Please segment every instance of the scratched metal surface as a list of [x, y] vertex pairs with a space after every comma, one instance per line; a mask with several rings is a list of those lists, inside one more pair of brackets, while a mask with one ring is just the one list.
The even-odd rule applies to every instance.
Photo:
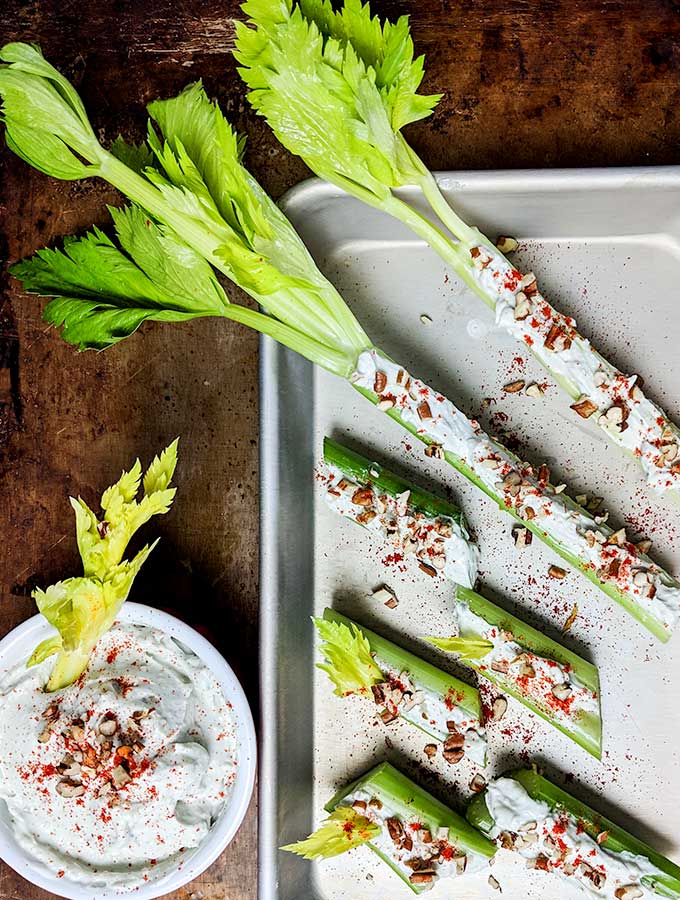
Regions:
[[[312, 865], [275, 849], [306, 834], [321, 818], [323, 805], [338, 788], [386, 757], [449, 803], [462, 804], [473, 769], [465, 761], [455, 768], [425, 759], [423, 735], [401, 721], [387, 730], [376, 723], [371, 704], [336, 698], [324, 674], [314, 669], [315, 651], [310, 617], [330, 604], [449, 667], [451, 663], [418, 640], [419, 634], [447, 632], [453, 589], [420, 573], [402, 572], [384, 560], [388, 551], [372, 547], [365, 532], [330, 511], [312, 480], [324, 433], [334, 435], [461, 502], [482, 549], [481, 581], [486, 593], [557, 637], [576, 601], [580, 612], [564, 643], [596, 661], [602, 676], [605, 750], [601, 764], [512, 700], [508, 716], [489, 729], [490, 776], [532, 760], [581, 797], [669, 855], [680, 859], [680, 781], [677, 777], [679, 713], [673, 685], [680, 659], [679, 637], [662, 646], [575, 570], [562, 583], [545, 577], [556, 557], [538, 541], [519, 553], [510, 538], [511, 520], [446, 464], [425, 458], [422, 446], [344, 383], [266, 342], [262, 361], [263, 445], [262, 691], [265, 753], [261, 762], [261, 898], [267, 900], [409, 897], [411, 893], [364, 848], [336, 861]], [[431, 252], [397, 223], [318, 182], [308, 182], [285, 197], [284, 206], [323, 269], [343, 293], [378, 346], [516, 446], [529, 460], [549, 463], [556, 482], [565, 481], [572, 492], [602, 495], [615, 523], [653, 538], [657, 558], [680, 575], [680, 512], [647, 490], [639, 467], [558, 403], [559, 390], [511, 338], [495, 330], [491, 313]], [[535, 271], [544, 290], [622, 370], [644, 374], [646, 388], [677, 421], [680, 416], [680, 322], [676, 287], [680, 273], [679, 169], [443, 175], [442, 184], [459, 211], [489, 233], [515, 234], [521, 242], [517, 265]], [[517, 900], [546, 894], [561, 900], [578, 896], [576, 888], [549, 882], [504, 852], [493, 869], [506, 897]], [[429, 896], [474, 899], [495, 896], [483, 875], [438, 884]], [[514, 377], [549, 383], [542, 400], [502, 393], [502, 386]], [[394, 611], [370, 602], [371, 589], [386, 581], [401, 599]], [[421, 312], [433, 318], [429, 327], [420, 322]]]

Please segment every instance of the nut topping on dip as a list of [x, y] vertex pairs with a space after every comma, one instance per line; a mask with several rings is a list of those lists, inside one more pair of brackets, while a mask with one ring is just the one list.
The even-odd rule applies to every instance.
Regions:
[[0, 799], [6, 802], [15, 838], [28, 854], [40, 860], [51, 872], [85, 884], [129, 891], [179, 868], [206, 836], [229, 798], [237, 767], [234, 717], [214, 675], [194, 653], [155, 627], [119, 623], [101, 638], [84, 675], [70, 687], [49, 695], [43, 689], [51, 661], [27, 670], [21, 661], [0, 679]]

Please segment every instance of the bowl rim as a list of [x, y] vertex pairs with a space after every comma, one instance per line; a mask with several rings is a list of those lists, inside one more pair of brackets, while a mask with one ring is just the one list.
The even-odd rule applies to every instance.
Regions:
[[[207, 869], [231, 842], [243, 821], [253, 793], [257, 759], [257, 745], [254, 723], [249, 704], [242, 687], [231, 667], [215, 647], [191, 626], [167, 612], [135, 602], [125, 602], [116, 621], [155, 627], [185, 644], [204, 662], [215, 676], [226, 698], [231, 704], [235, 720], [238, 751], [236, 777], [228, 803], [204, 840], [178, 868], [155, 881], [147, 882], [133, 889], [122, 891], [103, 890], [99, 887], [88, 887], [79, 882], [50, 874], [42, 863], [29, 856], [19, 845], [9, 828], [0, 828], [0, 857], [16, 872], [33, 884], [68, 900], [110, 900], [127, 896], [140, 900], [153, 900], [184, 886]], [[16, 664], [20, 655], [27, 657], [24, 645], [34, 645], [55, 631], [42, 615], [38, 614], [19, 624], [0, 640], [0, 671]]]

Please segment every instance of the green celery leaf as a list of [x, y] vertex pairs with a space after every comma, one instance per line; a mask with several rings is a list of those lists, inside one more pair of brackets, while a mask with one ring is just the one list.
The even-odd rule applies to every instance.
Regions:
[[92, 130], [85, 110], [76, 90], [59, 72], [44, 59], [38, 47], [23, 43], [9, 43], [0, 50], [0, 58], [6, 65], [0, 67], [0, 95], [3, 101], [2, 116], [6, 124], [8, 144], [13, 151], [39, 170], [58, 178], [73, 179], [96, 173], [103, 151]]
[[81, 498], [70, 500], [76, 515], [77, 540], [86, 576], [92, 576], [105, 580], [108, 572], [118, 565], [133, 534], [154, 515], [167, 513], [175, 495], [176, 489], [168, 487], [176, 466], [178, 440], [174, 440], [151, 464], [144, 477], [144, 494], [139, 502], [136, 498], [139, 490], [141, 477], [141, 466], [138, 459], [129, 471], [123, 472], [120, 479], [103, 493], [101, 500], [104, 517], [100, 522], [94, 513]]
[[62, 337], [82, 349], [102, 349], [131, 334], [147, 319], [159, 321], [182, 321], [200, 316], [219, 315], [229, 302], [212, 269], [206, 260], [168, 230], [152, 221], [137, 207], [133, 206], [120, 210], [111, 210], [122, 250], [98, 228], [81, 238], [66, 238], [63, 250], [40, 250], [31, 258], [15, 265], [9, 271], [22, 282], [25, 290], [56, 298], [44, 310], [44, 319], [58, 327], [63, 326]]
[[152, 166], [154, 161], [154, 155], [145, 142], [138, 144], [133, 144], [126, 142], [122, 135], [118, 135], [110, 147], [111, 154], [135, 172], [142, 173], [148, 168]]
[[406, 18], [383, 27], [358, 0], [350, 0], [337, 15], [328, 4], [315, 0], [290, 9], [287, 4], [260, 0], [243, 4], [252, 27], [236, 22], [239, 72], [250, 89], [249, 99], [254, 108], [267, 119], [280, 141], [290, 150], [303, 158], [314, 172], [376, 206], [390, 198], [392, 188], [418, 182], [426, 172], [398, 133], [405, 124], [427, 115], [438, 98], [416, 95], [423, 73], [422, 59], [413, 61], [413, 47]]
[[371, 840], [380, 834], [381, 827], [360, 814], [351, 807], [338, 806], [315, 832], [306, 839], [280, 848], [309, 860], [325, 859], [339, 855]]
[[480, 659], [487, 655], [493, 648], [493, 642], [483, 639], [463, 638], [459, 637], [439, 638], [432, 636], [425, 636], [426, 640], [443, 650], [456, 654], [462, 659]]
[[349, 627], [343, 623], [328, 621], [321, 618], [313, 618], [314, 623], [322, 640], [321, 650], [327, 662], [316, 666], [328, 674], [335, 686], [335, 694], [342, 697], [355, 693], [370, 694], [371, 686], [382, 682], [386, 679], [371, 655], [370, 644], [359, 628], [353, 625]]
[[107, 580], [103, 581], [97, 578], [72, 578], [51, 586], [45, 591], [38, 589], [32, 593], [40, 611], [59, 632], [59, 636], [40, 643], [29, 660], [29, 665], [34, 665], [56, 652], [58, 657], [46, 687], [48, 691], [58, 690], [74, 682], [85, 671], [91, 654], [99, 638], [111, 628], [131, 588], [136, 575], [155, 545], [141, 549], [132, 561], [122, 562], [107, 573]]

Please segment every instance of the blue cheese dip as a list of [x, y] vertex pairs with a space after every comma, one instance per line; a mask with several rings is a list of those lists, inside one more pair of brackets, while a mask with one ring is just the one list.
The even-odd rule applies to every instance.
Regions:
[[229, 799], [236, 776], [238, 759], [234, 713], [211, 670], [190, 650], [157, 628], [120, 622], [100, 640], [84, 675], [74, 684], [50, 695], [43, 690], [52, 661], [26, 670], [23, 660], [0, 676], [0, 799], [7, 805], [4, 814], [21, 848], [53, 874], [95, 889], [98, 885], [125, 893], [181, 868], [193, 850], [201, 845]]

